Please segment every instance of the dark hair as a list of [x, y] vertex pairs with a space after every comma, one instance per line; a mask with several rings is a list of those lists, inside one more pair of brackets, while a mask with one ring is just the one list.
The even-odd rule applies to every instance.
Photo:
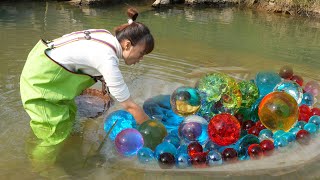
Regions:
[[127, 23], [119, 26], [115, 28], [115, 35], [118, 41], [120, 42], [123, 40], [128, 39], [131, 43], [134, 46], [140, 42], [144, 42], [145, 44], [145, 51], [144, 49], [145, 55], [149, 53], [153, 50], [154, 46], [154, 41], [153, 37], [150, 32], [149, 28], [143, 24], [134, 20], [136, 20], [138, 16], [138, 12], [134, 9], [130, 7], [127, 11], [127, 13], [128, 17], [132, 19], [133, 21], [131, 24]]

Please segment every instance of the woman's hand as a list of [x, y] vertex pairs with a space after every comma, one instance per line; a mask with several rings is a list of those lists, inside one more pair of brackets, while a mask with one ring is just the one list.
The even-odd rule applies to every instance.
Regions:
[[139, 105], [134, 102], [131, 97], [130, 98], [125, 101], [124, 101], [120, 103], [127, 111], [133, 115], [135, 119], [138, 124], [141, 124], [151, 118], [148, 117], [148, 116]]

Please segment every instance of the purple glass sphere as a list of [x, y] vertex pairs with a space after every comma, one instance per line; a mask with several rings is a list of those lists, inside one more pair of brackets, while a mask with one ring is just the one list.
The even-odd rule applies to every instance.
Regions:
[[187, 122], [189, 123], [182, 124], [179, 128], [180, 137], [181, 135], [183, 139], [184, 138], [190, 141], [196, 141], [198, 139], [202, 132], [202, 127], [200, 123], [196, 122]]
[[137, 151], [141, 148], [143, 147], [144, 143], [143, 137], [142, 136], [138, 130], [131, 128], [121, 131], [116, 137], [115, 140], [115, 145], [116, 149], [121, 155], [126, 156], [131, 156], [136, 155]]

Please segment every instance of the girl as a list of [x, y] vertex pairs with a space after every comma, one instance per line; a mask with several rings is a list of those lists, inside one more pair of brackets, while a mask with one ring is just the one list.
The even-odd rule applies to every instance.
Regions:
[[82, 91], [91, 86], [102, 76], [112, 96], [120, 102], [123, 107], [135, 117], [136, 121], [140, 124], [149, 118], [142, 109], [130, 98], [130, 94], [119, 69], [119, 59], [123, 58], [126, 65], [131, 65], [137, 63], [142, 59], [144, 55], [150, 53], [154, 47], [154, 40], [148, 28], [143, 24], [135, 21], [138, 15], [136, 10], [130, 8], [127, 12], [129, 18], [128, 23], [120, 26], [115, 29], [115, 37], [109, 31], [101, 29], [92, 29], [84, 31], [80, 31], [65, 35], [51, 42], [47, 42], [40, 40], [30, 53], [22, 72], [20, 82], [20, 86], [21, 96], [24, 108], [31, 118], [30, 125], [35, 135], [40, 141], [39, 146], [47, 146], [56, 145], [65, 140], [70, 133], [75, 119], [76, 109], [74, 100]]

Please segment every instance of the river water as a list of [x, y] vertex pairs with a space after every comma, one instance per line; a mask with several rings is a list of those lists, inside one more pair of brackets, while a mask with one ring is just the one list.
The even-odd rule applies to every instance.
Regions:
[[[175, 88], [184, 85], [193, 86], [197, 79], [207, 72], [224, 72], [237, 79], [252, 79], [257, 72], [265, 70], [278, 71], [283, 65], [292, 65], [294, 73], [304, 77], [305, 82], [312, 80], [320, 81], [320, 20], [240, 10], [236, 8], [223, 9], [178, 7], [155, 10], [144, 4], [135, 4], [125, 3], [108, 7], [80, 8], [57, 2], [30, 2], [16, 3], [0, 2], [0, 63], [0, 125], [0, 179], [135, 179], [208, 179], [214, 178], [249, 179], [267, 179], [271, 177], [279, 179], [295, 178], [302, 179], [310, 179], [320, 177], [319, 170], [320, 166], [318, 153], [319, 143], [315, 141], [310, 147], [287, 150], [274, 158], [252, 162], [246, 162], [209, 169], [180, 170], [176, 169], [165, 171], [152, 167], [140, 167], [131, 159], [122, 159], [113, 154], [110, 142], [103, 150], [103, 155], [108, 156], [107, 162], [99, 165], [99, 158], [93, 159], [83, 168], [83, 160], [92, 144], [96, 144], [103, 139], [103, 121], [106, 115], [96, 119], [79, 119], [78, 135], [72, 136], [67, 142], [55, 166], [44, 172], [35, 171], [26, 154], [25, 142], [30, 133], [29, 118], [21, 104], [19, 90], [19, 78], [28, 53], [40, 38], [53, 39], [67, 33], [80, 30], [94, 28], [101, 28], [110, 30], [128, 20], [124, 13], [130, 4], [140, 9], [139, 21], [145, 23], [153, 33], [156, 42], [154, 51], [145, 57], [140, 64], [133, 66], [126, 66], [122, 61], [120, 67], [134, 99], [141, 105], [148, 98], [161, 94], [171, 94]], [[118, 109], [120, 105], [116, 104], [109, 111]]]

